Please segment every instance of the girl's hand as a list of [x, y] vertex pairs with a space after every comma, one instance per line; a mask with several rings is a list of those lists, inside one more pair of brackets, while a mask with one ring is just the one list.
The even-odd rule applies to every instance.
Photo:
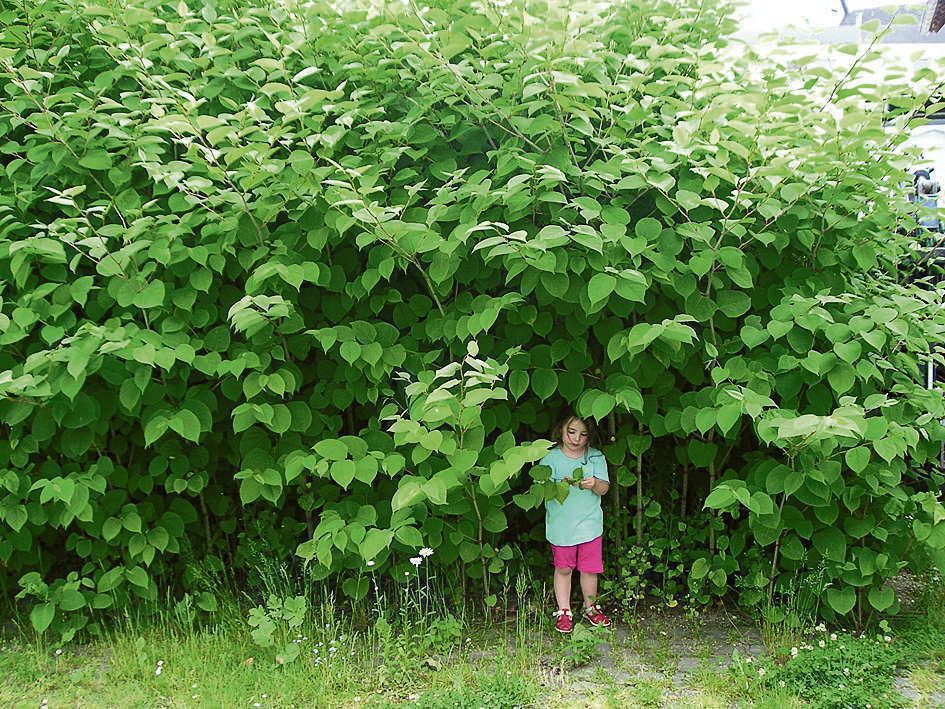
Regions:
[[588, 477], [582, 479], [579, 484], [581, 488], [590, 490], [593, 489], [597, 482], [597, 479], [594, 477]]

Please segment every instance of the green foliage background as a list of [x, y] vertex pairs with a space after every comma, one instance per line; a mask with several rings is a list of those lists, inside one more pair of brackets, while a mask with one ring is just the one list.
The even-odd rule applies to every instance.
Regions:
[[[945, 546], [945, 512], [937, 497], [943, 478], [929, 468], [943, 441], [941, 397], [924, 391], [920, 363], [944, 331], [938, 291], [906, 285], [908, 205], [901, 193], [901, 132], [883, 130], [887, 90], [856, 66], [846, 73], [754, 63], [751, 51], [729, 47], [729, 9], [652, 0], [567, 14], [542, 4], [436, 3], [371, 13], [297, 4], [47, 0], [33, 4], [3, 3], [0, 42], [0, 421], [0, 583], [30, 603], [34, 627], [71, 633], [132, 599], [190, 590], [211, 610], [214, 596], [193, 571], [195, 563], [246, 571], [254, 545], [275, 559], [297, 555], [356, 599], [368, 593], [365, 563], [397, 580], [420, 545], [491, 593], [490, 577], [542, 556], [542, 501], [561, 493], [538, 466], [551, 421], [565, 404], [599, 421], [615, 486], [606, 503], [613, 550], [641, 541], [670, 505], [684, 520], [705, 504], [712, 510], [681, 552], [689, 592], [703, 601], [735, 589], [749, 606], [816, 572], [826, 586], [820, 615], [895, 611], [896, 597], [882, 585], [904, 565], [929, 563]], [[933, 71], [908, 76], [916, 107], [935, 91]], [[900, 128], [915, 116], [911, 102], [896, 120]]]

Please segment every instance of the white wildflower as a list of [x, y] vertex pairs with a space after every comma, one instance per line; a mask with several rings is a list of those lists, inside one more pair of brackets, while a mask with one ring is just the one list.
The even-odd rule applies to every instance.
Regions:
[[419, 555], [425, 558], [434, 554], [434, 549], [425, 547], [419, 550]]
[[890, 643], [892, 639], [889, 635], [885, 635], [883, 639], [885, 643]]
[[749, 657], [747, 657], [746, 656], [745, 661], [748, 664], [752, 664], [753, 662], [753, 658]]
[[796, 646], [791, 648], [791, 653], [792, 657], [797, 657], [799, 650]]
[[830, 635], [830, 639], [831, 641], [835, 641], [837, 640], [837, 636], [836, 633], [831, 633]]
[[784, 680], [780, 680], [782, 681], [779, 681], [779, 686], [780, 688], [784, 688], [786, 687], [786, 683]]
[[761, 679], [765, 676], [766, 672], [765, 668], [762, 667], [758, 669], [758, 675]]
[[820, 648], [824, 648], [826, 644], [824, 640], [820, 640], [818, 644]]
[[849, 676], [850, 672], [849, 668], [845, 667], [843, 669], [843, 674], [847, 676]]
[[422, 557], [411, 557], [409, 560], [411, 564], [415, 566], [415, 567], [419, 567], [423, 560]]
[[369, 567], [373, 567], [375, 565], [375, 561], [373, 560], [369, 560], [366, 565]]
[[62, 654], [63, 653], [63, 649], [61, 648], [57, 648], [55, 652], [55, 655], [58, 656]]

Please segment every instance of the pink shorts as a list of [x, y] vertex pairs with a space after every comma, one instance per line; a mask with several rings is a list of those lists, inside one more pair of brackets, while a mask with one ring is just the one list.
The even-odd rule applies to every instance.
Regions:
[[553, 564], [555, 568], [565, 568], [576, 569], [580, 572], [589, 573], [603, 573], [602, 548], [602, 535], [592, 540], [573, 546], [559, 546], [552, 544]]

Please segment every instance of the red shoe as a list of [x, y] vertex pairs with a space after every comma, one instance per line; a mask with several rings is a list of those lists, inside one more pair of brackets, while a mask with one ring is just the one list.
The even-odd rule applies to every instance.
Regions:
[[555, 626], [556, 631], [565, 634], [571, 633], [574, 625], [572, 612], [568, 609], [561, 609], [553, 614], [557, 617], [557, 620]]
[[585, 617], [592, 626], [611, 627], [611, 619], [603, 613], [599, 605], [596, 604], [585, 608]]

